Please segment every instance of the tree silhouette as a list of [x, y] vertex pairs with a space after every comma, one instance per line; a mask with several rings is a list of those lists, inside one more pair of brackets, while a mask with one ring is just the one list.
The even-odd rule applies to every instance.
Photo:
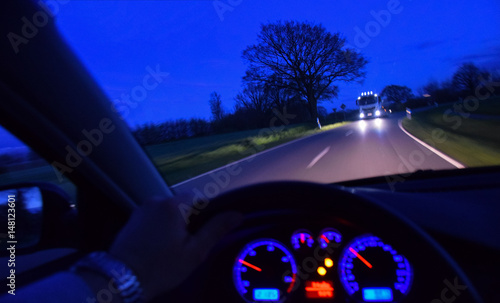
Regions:
[[414, 96], [411, 89], [406, 86], [394, 85], [388, 85], [382, 90], [381, 95], [381, 96], [386, 98], [389, 101], [395, 102], [400, 104], [405, 102], [412, 98]]
[[272, 105], [269, 97], [264, 88], [264, 87], [250, 83], [247, 83], [242, 92], [238, 93], [235, 98], [236, 102], [236, 107], [249, 109], [260, 113], [264, 113], [271, 109]]
[[224, 111], [222, 106], [222, 102], [221, 95], [214, 91], [214, 92], [211, 93], [209, 101], [210, 108], [212, 115], [214, 121], [219, 121], [223, 118], [224, 114]]
[[245, 78], [247, 81], [267, 82], [272, 76], [281, 80], [272, 82], [273, 86], [291, 89], [305, 99], [313, 121], [317, 116], [317, 105], [319, 101], [330, 99], [338, 95], [338, 87], [333, 83], [339, 81], [346, 82], [359, 81], [363, 79], [365, 75], [364, 68], [367, 61], [362, 55], [354, 50], [345, 47], [345, 39], [338, 33], [333, 34], [329, 32], [321, 25], [315, 25], [305, 22], [288, 21], [280, 22], [261, 25], [261, 30], [257, 37], [257, 44], [249, 46], [243, 51], [243, 57], [249, 65]]
[[452, 84], [455, 89], [466, 94], [470, 95], [474, 95], [476, 89], [489, 75], [485, 72], [480, 70], [477, 66], [472, 63], [463, 63], [458, 69], [455, 73], [452, 78]]

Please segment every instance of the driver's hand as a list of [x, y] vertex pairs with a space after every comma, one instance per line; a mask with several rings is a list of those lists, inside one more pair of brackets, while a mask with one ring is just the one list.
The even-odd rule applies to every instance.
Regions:
[[214, 217], [199, 230], [196, 234], [192, 234], [187, 231], [185, 221], [178, 207], [179, 203], [194, 200], [188, 195], [182, 195], [166, 200], [159, 200], [149, 201], [134, 212], [128, 222], [121, 231], [112, 245], [109, 252], [113, 256], [127, 264], [137, 275], [144, 290], [144, 296], [147, 301], [164, 292], [171, 290], [180, 284], [196, 267], [200, 265], [214, 245], [229, 231], [241, 223], [242, 217], [241, 213], [229, 212], [220, 214]]

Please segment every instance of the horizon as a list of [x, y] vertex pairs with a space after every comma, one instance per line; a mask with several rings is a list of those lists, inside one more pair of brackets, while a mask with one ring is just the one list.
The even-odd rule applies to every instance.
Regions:
[[[241, 89], [241, 79], [247, 67], [241, 58], [242, 51], [248, 46], [255, 43], [261, 24], [278, 20], [307, 21], [322, 25], [331, 33], [341, 32], [348, 44], [359, 50], [368, 60], [366, 79], [363, 84], [339, 84], [339, 96], [331, 102], [322, 102], [317, 105], [325, 107], [329, 114], [343, 103], [350, 109], [356, 108], [355, 100], [364, 90], [379, 93], [385, 86], [393, 84], [407, 86], [416, 94], [419, 88], [432, 80], [441, 82], [450, 79], [460, 64], [467, 62], [492, 70], [500, 70], [500, 21], [496, 16], [500, 3], [487, 0], [473, 2], [449, 0], [429, 3], [407, 0], [367, 1], [361, 6], [344, 0], [335, 2], [324, 0], [308, 3], [294, 0], [281, 7], [282, 1], [269, 3], [264, 1], [234, 1], [217, 0], [213, 1], [73, 1], [61, 5], [55, 15], [56, 23], [62, 34], [114, 104], [126, 104], [123, 95], [128, 95], [143, 82], [144, 77], [153, 70], [159, 71], [162, 77], [154, 89], [148, 90], [145, 99], [128, 106], [125, 119], [131, 128], [150, 122], [156, 123], [183, 118], [198, 118], [209, 119], [210, 113], [208, 102], [210, 93], [215, 91], [221, 94], [224, 107], [232, 112], [236, 95]], [[16, 145], [15, 141], [8, 139], [0, 133], [3, 142]]]

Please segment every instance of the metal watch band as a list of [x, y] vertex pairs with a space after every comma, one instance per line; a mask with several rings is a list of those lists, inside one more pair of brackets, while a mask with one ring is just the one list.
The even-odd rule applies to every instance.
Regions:
[[79, 270], [85, 270], [94, 272], [113, 280], [113, 284], [124, 303], [143, 303], [143, 290], [136, 276], [130, 268], [119, 260], [117, 260], [104, 251], [99, 251], [91, 253], [76, 263], [71, 269], [72, 272], [76, 272]]

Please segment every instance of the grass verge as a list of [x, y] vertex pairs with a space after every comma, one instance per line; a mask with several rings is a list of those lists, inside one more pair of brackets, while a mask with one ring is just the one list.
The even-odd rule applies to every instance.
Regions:
[[411, 133], [420, 139], [426, 142], [467, 166], [481, 166], [500, 165], [500, 98], [496, 97], [481, 101], [477, 104], [477, 108], [471, 104], [467, 106], [462, 106], [460, 110], [454, 110], [453, 106], [447, 105], [434, 108], [413, 114], [411, 120], [405, 118], [402, 122], [404, 128]]
[[308, 124], [293, 125], [274, 129], [262, 129], [222, 134], [212, 136], [188, 139], [149, 146], [146, 147], [146, 150], [161, 173], [164, 178], [172, 185], [225, 165], [287, 142], [310, 135], [342, 126], [349, 122], [343, 122], [323, 126], [321, 130], [317, 129], [314, 125]]

